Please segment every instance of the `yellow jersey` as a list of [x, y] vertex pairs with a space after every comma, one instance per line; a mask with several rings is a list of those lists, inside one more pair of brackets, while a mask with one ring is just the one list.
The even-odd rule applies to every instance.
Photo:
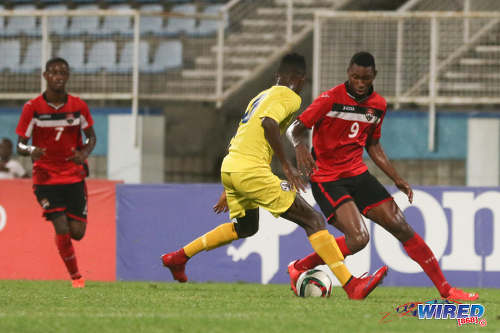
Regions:
[[251, 100], [240, 122], [235, 136], [231, 139], [229, 151], [223, 161], [221, 169], [222, 172], [242, 172], [254, 170], [260, 168], [265, 168], [270, 169], [270, 164], [272, 160], [273, 151], [265, 137], [264, 130], [261, 124], [262, 118], [267, 117], [274, 119], [279, 125], [281, 134], [283, 134], [292, 121], [295, 114], [300, 107], [301, 101], [301, 97], [288, 87], [277, 85], [263, 91]]

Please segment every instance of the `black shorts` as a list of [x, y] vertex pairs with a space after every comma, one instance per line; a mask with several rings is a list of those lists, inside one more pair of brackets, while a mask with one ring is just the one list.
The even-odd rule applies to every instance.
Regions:
[[85, 182], [83, 180], [82, 182], [70, 184], [44, 185], [34, 185], [34, 192], [40, 205], [43, 209], [43, 216], [48, 220], [52, 220], [64, 214], [69, 218], [78, 221], [87, 222], [87, 191]]
[[364, 215], [372, 208], [377, 206], [388, 200], [392, 200], [392, 197], [381, 183], [367, 171], [360, 175], [352, 177], [340, 179], [335, 181], [318, 183], [311, 182], [312, 191], [315, 199], [329, 223], [333, 224], [335, 211], [342, 204], [349, 201], [354, 201], [360, 212]]

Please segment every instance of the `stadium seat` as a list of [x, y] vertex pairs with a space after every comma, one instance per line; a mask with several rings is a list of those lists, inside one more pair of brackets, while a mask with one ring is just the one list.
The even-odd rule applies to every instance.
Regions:
[[[49, 31], [50, 33], [61, 34], [62, 34], [66, 33], [68, 25], [69, 17], [67, 16], [50, 16], [48, 19]], [[62, 4], [59, 4], [55, 5], [50, 5], [45, 7], [46, 12], [47, 11], [55, 11], [66, 10], [67, 6]]]
[[[7, 26], [3, 30], [2, 34], [6, 36], [17, 36], [21, 34], [25, 34], [31, 36], [39, 36], [41, 33], [37, 28], [35, 16], [12, 16], [8, 18]], [[36, 10], [36, 6], [30, 4], [28, 5], [21, 5], [14, 7], [14, 11], [25, 11]]]
[[182, 67], [183, 60], [182, 59], [182, 43], [177, 40], [171, 41], [161, 42], [158, 46], [153, 59], [153, 63], [149, 66], [145, 67], [140, 72], [155, 73], [162, 72], [166, 70], [179, 68]]
[[[216, 32], [218, 28], [218, 21], [216, 20], [201, 19], [200, 23], [196, 30], [196, 35], [199, 36], [207, 36], [212, 34]], [[213, 15], [217, 15], [219, 11], [222, 7], [222, 5], [210, 5], [206, 7], [205, 8], [203, 12], [204, 14]], [[226, 21], [226, 25], [227, 27], [227, 23]]]
[[71, 41], [62, 43], [56, 55], [65, 59], [69, 64], [72, 71], [77, 72], [81, 72], [85, 71], [84, 60], [84, 52], [85, 50], [84, 43], [80, 41]]
[[[116, 71], [119, 72], [126, 73], [132, 71], [133, 63], [133, 42], [127, 42], [124, 46], [120, 54], [118, 64], [117, 62]], [[144, 41], [140, 41], [139, 46], [139, 69], [147, 68], [149, 64], [149, 46], [148, 42]]]
[[[190, 34], [194, 34], [196, 31], [195, 24], [196, 26], [196, 18], [194, 17], [190, 18], [170, 17], [169, 16], [167, 25], [165, 29], [165, 34], [169, 36], [173, 36], [182, 33]], [[177, 5], [172, 8], [171, 12], [186, 14], [196, 14], [196, 6], [192, 4], [186, 4], [184, 5]]]
[[[87, 33], [97, 33], [99, 26], [99, 16], [72, 16], [72, 22], [68, 31], [69, 35], [79, 35]], [[94, 4], [90, 4], [88, 5], [82, 5], [77, 8], [79, 10], [97, 10], [100, 8]]]
[[32, 41], [28, 46], [25, 54], [24, 59], [21, 63], [17, 71], [21, 72], [26, 73], [32, 72], [41, 68], [41, 41]]
[[[161, 34], [163, 27], [163, 16], [147, 16], [141, 15], [140, 24], [140, 30], [141, 34], [146, 34], [150, 33], [157, 34]], [[152, 4], [150, 5], [144, 5], [140, 7], [140, 11], [149, 11], [162, 12], [164, 8], [160, 5], [156, 4]]]
[[0, 71], [9, 70], [14, 71], [18, 69], [20, 64], [21, 49], [21, 45], [19, 40], [13, 40], [9, 41], [0, 42]]
[[101, 70], [114, 70], [116, 67], [116, 43], [112, 41], [100, 41], [93, 44], [89, 52], [88, 56], [88, 60], [85, 67], [86, 72], [95, 72]]
[[[103, 25], [99, 32], [101, 34], [111, 34], [118, 33], [128, 35], [132, 35], [133, 31], [131, 24], [131, 16], [106, 16], [104, 19]], [[126, 4], [121, 4], [117, 5], [108, 6], [110, 10], [123, 11], [129, 10], [131, 9], [130, 5]]]

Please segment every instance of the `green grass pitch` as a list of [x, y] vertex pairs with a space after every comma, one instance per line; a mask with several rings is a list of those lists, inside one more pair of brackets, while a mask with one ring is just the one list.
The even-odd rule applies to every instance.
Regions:
[[437, 293], [433, 288], [379, 287], [365, 301], [349, 301], [340, 288], [334, 288], [332, 297], [327, 299], [315, 298], [304, 299], [294, 296], [287, 285], [264, 285], [241, 283], [228, 284], [220, 283], [189, 283], [185, 284], [150, 282], [87, 282], [86, 289], [72, 289], [69, 281], [4, 281], [0, 282], [0, 333], [57, 332], [84, 333], [127, 332], [231, 332], [390, 332], [456, 332], [460, 330], [483, 332], [500, 332], [500, 289], [475, 289], [481, 294], [478, 302], [486, 307], [485, 316], [487, 327], [468, 325], [458, 328], [456, 320], [421, 320], [408, 316], [399, 317], [395, 310], [396, 306], [415, 301], [425, 301], [436, 297]]

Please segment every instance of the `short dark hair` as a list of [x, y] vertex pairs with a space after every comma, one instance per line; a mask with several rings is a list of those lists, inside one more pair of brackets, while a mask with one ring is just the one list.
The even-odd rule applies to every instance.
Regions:
[[50, 66], [56, 63], [61, 63], [65, 64], [68, 68], [69, 70], [69, 65], [67, 61], [64, 59], [60, 57], [55, 57], [50, 59], [46, 62], [45, 69], [46, 72]]
[[374, 71], [376, 69], [374, 56], [370, 53], [365, 51], [361, 51], [353, 55], [350, 61], [349, 66], [350, 67], [354, 64], [365, 67], [372, 67]]
[[282, 75], [289, 74], [301, 75], [305, 75], [306, 71], [306, 64], [304, 56], [297, 53], [289, 53], [284, 56], [281, 61], [278, 71], [278, 73]]

